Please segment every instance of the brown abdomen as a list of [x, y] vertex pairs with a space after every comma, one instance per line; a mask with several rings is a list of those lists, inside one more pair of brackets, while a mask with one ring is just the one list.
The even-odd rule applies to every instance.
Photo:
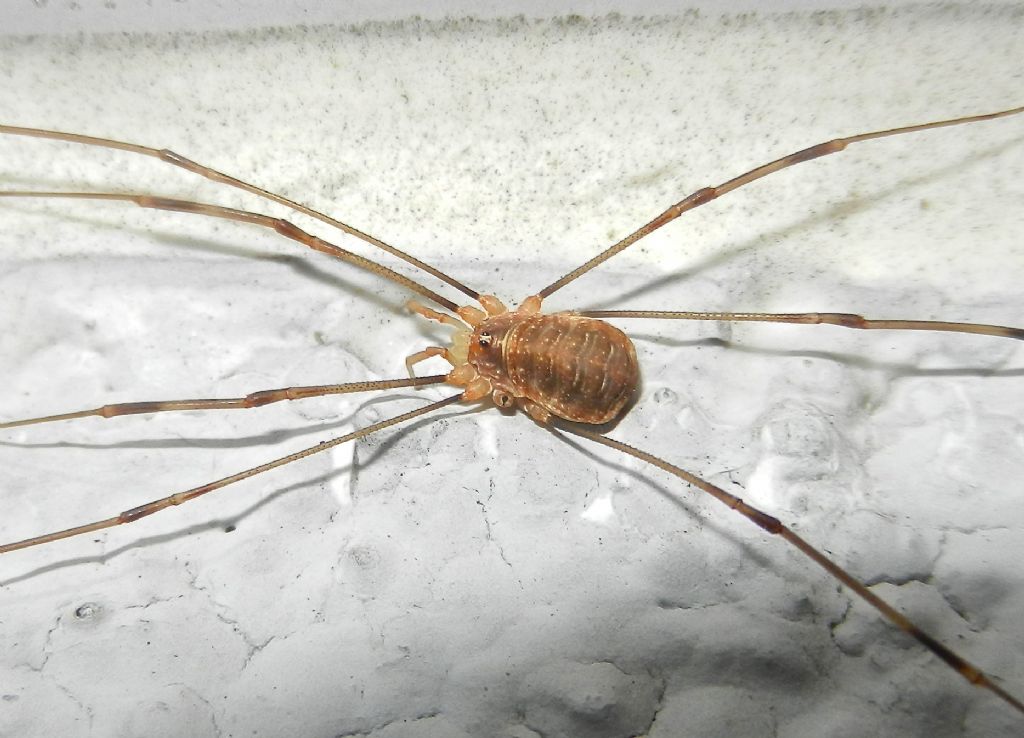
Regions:
[[505, 337], [503, 355], [507, 376], [518, 394], [526, 397], [558, 416], [570, 420], [594, 424], [605, 423], [616, 417], [635, 391], [638, 381], [638, 368], [635, 350], [630, 340], [623, 332], [600, 320], [569, 314], [537, 314], [516, 323]]

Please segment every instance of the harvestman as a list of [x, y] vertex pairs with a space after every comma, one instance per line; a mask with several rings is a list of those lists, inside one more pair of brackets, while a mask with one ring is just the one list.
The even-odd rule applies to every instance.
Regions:
[[[190, 213], [263, 226], [316, 251], [322, 252], [396, 282], [450, 312], [442, 313], [410, 300], [409, 307], [422, 316], [454, 327], [451, 347], [429, 347], [407, 358], [410, 378], [257, 391], [241, 398], [159, 401], [116, 404], [76, 412], [0, 423], [0, 429], [93, 416], [104, 417], [183, 410], [242, 409], [310, 397], [448, 383], [464, 389], [458, 394], [210, 483], [140, 505], [114, 517], [0, 546], [0, 554], [128, 523], [250, 477], [427, 414], [453, 403], [490, 400], [501, 408], [520, 407], [540, 424], [569, 432], [642, 460], [713, 496], [771, 534], [781, 536], [972, 683], [991, 691], [1024, 716], [1024, 703], [1004, 690], [988, 675], [931, 637], [780, 521], [719, 488], [655, 456], [581, 426], [605, 423], [621, 415], [637, 386], [639, 376], [634, 348], [626, 335], [602, 319], [625, 318], [830, 324], [847, 328], [960, 332], [1024, 340], [1024, 329], [970, 323], [904, 320], [871, 320], [855, 314], [829, 313], [784, 314], [613, 310], [542, 314], [542, 300], [680, 215], [754, 181], [787, 167], [834, 153], [861, 141], [1015, 115], [1024, 112], [1024, 106], [998, 112], [860, 134], [818, 144], [755, 168], [720, 185], [697, 190], [609, 248], [530, 297], [511, 312], [494, 296], [481, 294], [440, 271], [371, 236], [317, 211], [192, 161], [173, 152], [90, 136], [1, 125], [0, 132], [123, 150], [152, 157], [218, 182], [242, 189], [316, 219], [402, 259], [477, 301], [482, 307], [460, 306], [430, 289], [382, 265], [305, 232], [287, 220], [211, 204], [140, 194], [61, 192], [1, 191], [3, 197], [67, 198], [124, 201], [146, 208]], [[446, 375], [415, 377], [412, 366], [432, 356], [443, 356], [454, 368]]]

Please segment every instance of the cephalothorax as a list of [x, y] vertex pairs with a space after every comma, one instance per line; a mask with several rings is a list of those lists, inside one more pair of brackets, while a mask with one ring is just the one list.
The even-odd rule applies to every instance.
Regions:
[[411, 374], [414, 363], [435, 355], [443, 355], [455, 368], [446, 376], [449, 383], [465, 388], [464, 399], [473, 401], [490, 395], [495, 405], [504, 409], [517, 404], [539, 423], [547, 423], [552, 415], [571, 421], [601, 425], [615, 419], [633, 396], [640, 379], [635, 349], [627, 334], [603, 321], [573, 313], [544, 314], [540, 311], [542, 299], [535, 295], [528, 298], [516, 309], [510, 311], [495, 296], [481, 295], [479, 299], [484, 311], [468, 306], [459, 309], [458, 314], [466, 324], [410, 300], [412, 310], [432, 320], [456, 327], [451, 348], [431, 347], [410, 357], [407, 363]]

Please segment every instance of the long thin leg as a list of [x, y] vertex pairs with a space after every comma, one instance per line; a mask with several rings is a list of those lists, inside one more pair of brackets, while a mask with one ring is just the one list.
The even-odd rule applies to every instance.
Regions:
[[92, 409], [0, 423], [0, 429], [4, 429], [95, 416], [107, 418], [129, 415], [175, 411], [198, 410], [250, 409], [281, 401], [305, 399], [320, 396], [409, 387], [416, 387], [446, 382], [446, 375], [433, 375], [415, 378], [358, 382], [336, 385], [292, 387], [257, 391], [238, 398], [210, 399], [193, 399], [166, 401], [151, 401], [111, 404]]
[[204, 203], [140, 194], [66, 192], [0, 191], [0, 197], [19, 197], [85, 199], [129, 202], [144, 208], [189, 213], [258, 225], [275, 231], [316, 251], [330, 255], [402, 285], [415, 292], [454, 312], [458, 309], [458, 305], [413, 280], [371, 260], [308, 233], [286, 220], [257, 213]]
[[647, 235], [674, 220], [684, 213], [712, 201], [725, 194], [773, 173], [797, 164], [841, 151], [851, 144], [863, 141], [943, 127], [976, 122], [1014, 115], [1024, 112], [1024, 106], [998, 112], [866, 133], [820, 143], [755, 168], [718, 186], [701, 188], [667, 209], [651, 221], [539, 292], [541, 298], [547, 297]]
[[92, 146], [126, 151], [151, 157], [202, 176], [212, 181], [232, 186], [259, 196], [321, 221], [387, 252], [440, 279], [475, 300], [480, 296], [477, 292], [437, 269], [390, 245], [351, 226], [306, 206], [186, 158], [167, 149], [159, 149], [108, 139], [42, 129], [0, 125], [0, 134], [16, 135], [63, 141]]
[[774, 517], [755, 508], [728, 492], [660, 458], [621, 442], [578, 427], [559, 424], [559, 428], [621, 452], [652, 465], [707, 493], [730, 508], [738, 512], [769, 533], [780, 536], [875, 608], [888, 620], [917, 640], [971, 683], [993, 692], [1019, 712], [1024, 714], [1024, 704], [995, 683], [991, 677], [922, 630], [905, 616], [875, 594], [845, 570]]
[[340, 437], [336, 438], [209, 483], [155, 500], [122, 512], [114, 517], [0, 546], [0, 555], [22, 549], [133, 522], [172, 506], [179, 505], [226, 486], [321, 452], [350, 441], [356, 440], [378, 431], [419, 417], [463, 399], [460, 393], [412, 411], [379, 422]]
[[798, 313], [786, 314], [752, 313], [665, 311], [664, 311], [597, 310], [578, 312], [583, 316], [595, 318], [634, 318], [750, 322], [767, 322], [809, 324], [826, 324], [855, 329], [866, 329], [940, 331], [986, 335], [1024, 340], [1024, 329], [995, 325], [938, 321], [888, 320], [867, 319], [859, 315], [843, 313]]

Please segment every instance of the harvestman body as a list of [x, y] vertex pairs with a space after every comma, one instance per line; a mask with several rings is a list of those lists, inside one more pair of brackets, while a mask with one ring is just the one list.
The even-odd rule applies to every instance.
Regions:
[[[483, 295], [409, 255], [328, 216], [168, 151], [76, 134], [0, 125], [0, 132], [123, 150], [156, 158], [221, 183], [237, 187], [324, 222], [404, 260], [453, 287], [481, 305], [461, 307], [428, 288], [380, 264], [311, 235], [284, 219], [210, 204], [139, 194], [64, 192], [1, 191], [0, 196], [115, 200], [155, 209], [187, 212], [267, 227], [316, 251], [326, 253], [400, 284], [451, 312], [445, 314], [411, 300], [408, 307], [422, 316], [455, 328], [450, 347], [429, 347], [407, 358], [410, 378], [258, 391], [241, 398], [126, 403], [50, 416], [0, 423], [0, 429], [93, 416], [105, 417], [179, 410], [240, 409], [316, 396], [447, 383], [462, 388], [462, 392], [407, 413], [199, 487], [154, 500], [106, 519], [0, 546], [0, 554], [128, 523], [233, 483], [423, 415], [453, 403], [489, 400], [503, 409], [519, 406], [538, 423], [570, 432], [642, 460], [710, 494], [768, 532], [785, 539], [975, 685], [987, 689], [1024, 716], [1024, 704], [979, 669], [934, 639], [778, 520], [717, 487], [657, 457], [575, 424], [603, 425], [620, 416], [638, 387], [639, 373], [635, 350], [627, 334], [605, 322], [605, 318], [669, 319], [827, 324], [858, 329], [923, 330], [969, 333], [1024, 340], [1024, 329], [971, 323], [901, 320], [870, 320], [854, 314], [832, 313], [775, 314], [656, 311], [600, 311], [542, 314], [543, 299], [683, 213], [781, 169], [843, 150], [852, 143], [929, 129], [1011, 116], [1024, 112], [1024, 106], [994, 113], [867, 133], [818, 144], [756, 168], [718, 186], [699, 189], [600, 254], [510, 310], [493, 296]], [[447, 375], [412, 377], [415, 363], [439, 355], [454, 366]]]

